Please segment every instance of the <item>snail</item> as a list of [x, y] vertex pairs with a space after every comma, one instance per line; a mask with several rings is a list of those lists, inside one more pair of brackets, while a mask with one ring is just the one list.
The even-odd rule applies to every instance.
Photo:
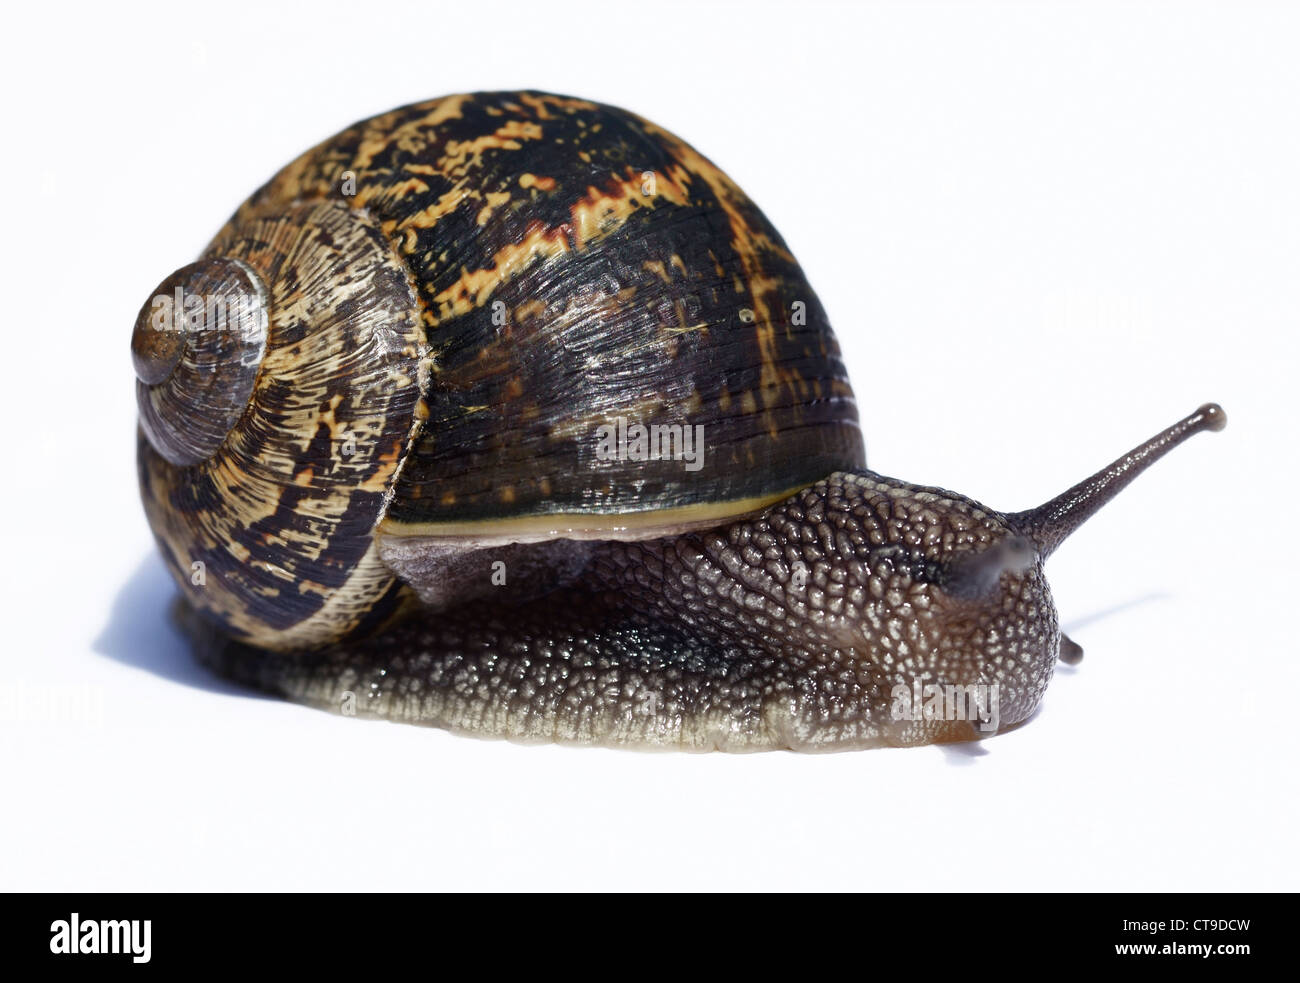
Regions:
[[352, 126], [294, 160], [240, 206], [197, 261], [167, 277], [139, 312], [132, 338], [138, 408], [138, 473], [144, 508], [161, 553], [179, 587], [200, 658], [228, 677], [311, 705], [508, 739], [702, 750], [825, 750], [975, 740], [1020, 724], [1037, 708], [1059, 660], [1077, 662], [1082, 650], [1062, 634], [1042, 565], [1067, 535], [1150, 464], [1192, 434], [1225, 426], [1223, 409], [1209, 403], [1053, 500], [1029, 511], [999, 512], [962, 495], [869, 472], [855, 401], [829, 318], [781, 236], [736, 184], [687, 143], [645, 119], [608, 105], [535, 91], [455, 95], [394, 110]]

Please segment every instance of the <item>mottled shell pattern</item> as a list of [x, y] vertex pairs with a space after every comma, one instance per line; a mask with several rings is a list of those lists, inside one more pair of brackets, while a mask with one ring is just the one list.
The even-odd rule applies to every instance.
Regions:
[[[408, 589], [379, 554], [378, 537], [512, 541], [512, 537], [644, 538], [657, 532], [715, 524], [770, 504], [815, 481], [865, 463], [855, 403], [826, 313], [776, 230], [731, 180], [687, 143], [636, 115], [597, 103], [534, 92], [455, 95], [395, 110], [356, 124], [295, 160], [241, 206], [203, 254], [227, 277], [258, 280], [266, 334], [242, 340], [250, 355], [228, 388], [251, 393], [238, 419], [195, 420], [190, 441], [140, 431], [139, 470], [146, 511], [172, 572], [193, 604], [233, 636], [267, 647], [299, 649], [365, 633], [392, 618], [408, 599]], [[698, 468], [687, 469], [680, 458], [600, 454], [600, 428], [637, 425], [703, 435]], [[181, 379], [166, 352], [169, 381], [141, 381], [142, 420], [165, 412]], [[202, 351], [180, 366], [205, 381]]]

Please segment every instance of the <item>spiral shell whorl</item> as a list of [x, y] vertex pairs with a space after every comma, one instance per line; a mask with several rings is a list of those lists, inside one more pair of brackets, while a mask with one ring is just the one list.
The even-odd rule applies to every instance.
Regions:
[[[379, 559], [370, 535], [410, 438], [424, 346], [414, 295], [405, 268], [369, 214], [336, 199], [274, 204], [247, 213], [221, 231], [195, 268], [245, 269], [265, 286], [266, 338], [254, 384], [232, 428], [212, 453], [194, 462], [178, 463], [161, 448], [143, 411], [138, 465], [145, 509], [170, 569], [188, 599], [233, 636], [271, 647], [312, 646], [372, 624], [399, 603], [400, 586]], [[157, 372], [171, 354], [165, 346], [149, 347], [147, 335], [136, 353], [145, 370]], [[186, 405], [166, 405], [170, 430], [188, 430]]]
[[212, 257], [183, 267], [161, 283], [138, 315], [132, 339], [132, 354], [137, 377], [137, 399], [141, 426], [154, 449], [178, 467], [197, 464], [209, 458], [220, 447], [248, 405], [266, 346], [268, 319], [266, 287], [254, 269], [236, 259]]

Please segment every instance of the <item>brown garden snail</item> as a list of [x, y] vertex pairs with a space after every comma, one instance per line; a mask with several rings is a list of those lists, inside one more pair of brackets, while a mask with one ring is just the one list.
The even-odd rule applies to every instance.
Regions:
[[[689, 145], [646, 120], [609, 106], [534, 91], [448, 96], [359, 122], [298, 158], [243, 204], [198, 260], [169, 277], [140, 312], [132, 342], [140, 410], [139, 474], [145, 509], [168, 566], [206, 631], [203, 657], [225, 674], [306, 703], [501, 737], [700, 749], [831, 749], [972, 739], [1021, 722], [1037, 707], [1058, 660], [1081, 654], [1060, 632], [1042, 564], [1061, 540], [1149, 464], [1191, 434], [1224, 426], [1223, 410], [1208, 404], [1051, 502], [1026, 512], [1002, 513], [941, 489], [916, 486], [867, 472], [854, 399], [826, 313], [778, 233], [738, 187]], [[974, 699], [977, 715], [948, 704], [949, 697]]]

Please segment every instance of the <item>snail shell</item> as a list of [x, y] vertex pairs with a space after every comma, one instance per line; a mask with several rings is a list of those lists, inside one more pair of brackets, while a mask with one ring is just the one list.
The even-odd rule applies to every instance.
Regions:
[[[279, 650], [308, 647], [368, 633], [409, 607], [415, 591], [433, 608], [466, 599], [465, 565], [501, 556], [540, 572], [531, 589], [545, 590], [583, 567], [582, 542], [659, 537], [754, 512], [821, 478], [865, 463], [855, 403], [825, 311], [778, 232], [730, 179], [684, 141], [632, 113], [582, 100], [524, 91], [452, 96], [395, 110], [351, 127], [292, 162], [240, 207], [199, 259], [164, 281], [142, 312], [133, 341], [140, 407], [139, 472], [146, 512], [173, 575], [192, 604], [236, 638]], [[702, 466], [600, 453], [600, 429], [640, 424], [703, 437]], [[177, 290], [211, 301], [225, 297], [239, 313], [223, 328], [160, 333], [147, 315]]]

